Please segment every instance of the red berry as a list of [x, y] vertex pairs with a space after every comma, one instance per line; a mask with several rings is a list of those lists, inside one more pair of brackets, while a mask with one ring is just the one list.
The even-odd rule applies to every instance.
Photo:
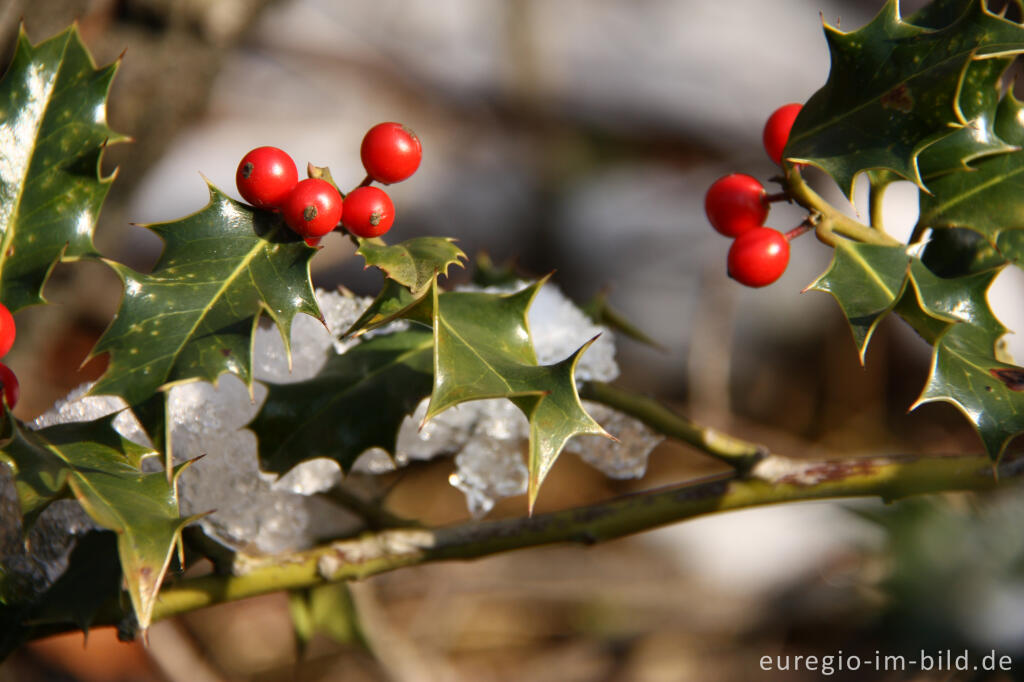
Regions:
[[297, 183], [282, 205], [281, 209], [285, 222], [291, 229], [304, 238], [316, 238], [328, 233], [336, 227], [343, 214], [343, 204], [341, 195], [333, 185], [325, 180], [310, 178]]
[[369, 176], [380, 183], [389, 184], [404, 180], [412, 175], [420, 165], [422, 154], [421, 142], [412, 130], [398, 123], [387, 122], [375, 125], [365, 135], [361, 145], [361, 156], [362, 162]]
[[770, 209], [765, 199], [766, 193], [762, 183], [748, 175], [736, 173], [725, 176], [714, 182], [709, 189], [705, 198], [705, 210], [710, 223], [720, 233], [729, 237], [736, 237], [747, 231], [763, 225]]
[[771, 114], [766, 123], [763, 134], [763, 143], [769, 157], [777, 164], [781, 165], [783, 151], [788, 141], [791, 129], [802, 107], [800, 103], [790, 103], [781, 107]]
[[780, 277], [787, 267], [790, 255], [789, 242], [781, 232], [768, 227], [758, 227], [741, 234], [733, 243], [728, 253], [728, 275], [748, 287], [762, 287], [772, 283]]
[[243, 157], [236, 172], [236, 185], [243, 198], [254, 206], [264, 209], [278, 208], [298, 182], [298, 173], [295, 163], [287, 153], [275, 147], [263, 146], [252, 150]]
[[391, 227], [394, 221], [395, 213], [393, 204], [387, 193], [377, 187], [367, 186], [355, 189], [347, 195], [345, 202], [345, 210], [342, 220], [344, 227], [353, 234], [359, 237], [368, 238], [377, 237], [387, 232]]
[[9, 409], [13, 409], [18, 401], [19, 395], [19, 383], [13, 371], [5, 365], [0, 362], [0, 386], [2, 386], [2, 395]]
[[6, 355], [13, 345], [16, 335], [16, 326], [12, 315], [7, 307], [0, 303], [0, 357]]

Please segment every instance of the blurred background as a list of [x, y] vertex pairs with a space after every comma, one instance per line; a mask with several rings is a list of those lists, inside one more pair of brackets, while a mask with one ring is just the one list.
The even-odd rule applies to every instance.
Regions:
[[[881, 8], [881, 0], [698, 1], [688, 0], [6, 0], [0, 4], [0, 66], [8, 61], [20, 19], [34, 43], [75, 22], [100, 64], [125, 56], [108, 105], [111, 125], [136, 141], [109, 149], [106, 169], [119, 168], [96, 238], [103, 255], [145, 270], [156, 260], [161, 243], [135, 224], [175, 219], [206, 204], [204, 176], [233, 195], [237, 160], [252, 147], [274, 144], [304, 163], [328, 166], [343, 189], [363, 179], [358, 148], [364, 131], [379, 121], [401, 121], [420, 134], [424, 161], [414, 178], [388, 189], [397, 207], [396, 236], [453, 235], [471, 257], [482, 251], [530, 276], [555, 271], [554, 282], [580, 303], [601, 292], [664, 349], [617, 340], [622, 385], [658, 395], [695, 419], [794, 455], [977, 451], [978, 439], [952, 407], [931, 404], [907, 415], [928, 371], [929, 347], [894, 319], [881, 324], [862, 369], [841, 313], [828, 295], [800, 292], [829, 263], [830, 251], [809, 237], [796, 242], [789, 272], [765, 290], [745, 290], [724, 275], [728, 242], [713, 232], [703, 216], [703, 194], [715, 177], [741, 171], [767, 181], [776, 171], [760, 146], [765, 117], [783, 103], [806, 100], [825, 81], [829, 67], [821, 20], [859, 28]], [[480, 561], [409, 569], [291, 600], [284, 594], [218, 607], [154, 626], [148, 646], [117, 644], [109, 631], [39, 642], [0, 665], [0, 680], [818, 680], [820, 672], [762, 672], [759, 658], [784, 654], [913, 654], [924, 649], [1024, 655], [1024, 543], [1016, 521], [1024, 505], [1014, 494], [982, 500], [960, 495], [883, 507], [873, 503], [802, 504], [708, 518], [590, 549], [549, 547]], [[46, 294], [55, 305], [19, 312], [19, 342], [9, 357], [23, 384], [18, 416], [29, 419], [103, 369], [103, 358], [79, 366], [118, 306], [120, 282], [102, 265], [58, 266]], [[566, 454], [550, 475], [540, 505], [543, 510], [577, 505], [718, 471], [718, 464], [670, 442], [656, 449], [643, 481], [611, 481]], [[436, 524], [467, 518], [463, 496], [447, 484], [452, 462], [443, 459], [409, 471], [388, 499], [393, 510]], [[334, 233], [313, 262], [315, 284], [373, 295], [381, 283]], [[915, 190], [898, 185], [888, 194], [887, 223], [909, 229], [915, 218]], [[835, 679], [1011, 679], [946, 673], [869, 672], [836, 672]], [[322, 610], [319, 632], [305, 645], [295, 636], [292, 618], [298, 600]], [[774, 205], [768, 224], [785, 232], [804, 217], [792, 206]], [[1022, 312], [1011, 294], [996, 310], [1012, 329]], [[522, 497], [500, 502], [491, 517], [523, 514]], [[1020, 290], [1019, 272], [998, 281], [998, 292]]]

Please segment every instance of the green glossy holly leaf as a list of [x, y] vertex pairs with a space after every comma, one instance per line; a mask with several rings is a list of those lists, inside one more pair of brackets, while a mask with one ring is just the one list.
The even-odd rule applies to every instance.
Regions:
[[117, 533], [119, 555], [123, 575], [140, 628], [148, 627], [158, 591], [183, 527], [193, 520], [180, 518], [173, 480], [169, 482], [163, 472], [142, 473], [142, 459], [157, 453], [123, 438], [112, 426], [114, 415], [91, 422], [63, 424], [36, 431], [28, 430], [7, 413], [0, 459], [11, 466], [15, 475], [15, 484], [26, 529], [52, 501], [73, 496], [97, 524]]
[[930, 402], [948, 402], [960, 409], [976, 428], [989, 456], [997, 461], [1011, 439], [1024, 429], [1024, 369], [1001, 361], [998, 356], [998, 342], [1007, 330], [991, 312], [986, 294], [1002, 267], [953, 278], [942, 278], [933, 273], [918, 259], [912, 259], [906, 298], [913, 296], [914, 305], [899, 308], [902, 315], [934, 346], [932, 362], [925, 387], [913, 407]]
[[923, 28], [935, 30], [945, 28], [952, 24], [962, 16], [970, 6], [973, 0], [934, 0], [905, 18], [906, 22]]
[[318, 457], [332, 457], [346, 473], [364, 450], [379, 447], [394, 455], [398, 430], [402, 422], [431, 391], [433, 379], [433, 336], [429, 329], [413, 327], [408, 330], [372, 337], [340, 355], [332, 354], [322, 371], [309, 380], [287, 384], [268, 384], [269, 394], [259, 413], [249, 427], [257, 435], [262, 469], [283, 474], [302, 461]]
[[231, 372], [250, 385], [253, 334], [261, 315], [268, 315], [278, 327], [287, 348], [294, 314], [305, 313], [322, 319], [310, 280], [309, 261], [316, 252], [285, 226], [278, 215], [237, 203], [211, 185], [209, 205], [196, 213], [174, 222], [146, 226], [164, 240], [165, 248], [153, 272], [144, 275], [118, 263], [109, 263], [124, 281], [125, 294], [118, 314], [95, 347], [94, 354], [110, 352], [110, 367], [93, 388], [91, 393], [120, 395], [131, 405], [140, 404], [168, 385], [195, 380], [215, 381], [222, 372]]
[[[966, 163], [986, 155], [1013, 151], [1013, 146], [1001, 140], [994, 130], [995, 112], [999, 101], [1001, 77], [1013, 59], [987, 59], [970, 62], [961, 85], [959, 103], [960, 111], [967, 124], [925, 149], [919, 158], [920, 173], [926, 182], [946, 172], [965, 169]], [[925, 28], [936, 30], [948, 27], [968, 11], [973, 0], [936, 0], [906, 18], [906, 22]]]
[[1024, 368], [995, 360], [990, 336], [984, 329], [966, 324], [958, 324], [952, 326], [937, 342], [927, 383], [915, 406], [930, 402], [938, 401], [952, 403], [974, 424], [989, 455], [994, 460], [998, 460], [1011, 440], [1024, 430]]
[[832, 265], [810, 288], [830, 293], [835, 297], [848, 319], [863, 362], [865, 349], [878, 322], [894, 310], [934, 348], [931, 369], [924, 389], [913, 406], [936, 401], [949, 402], [961, 410], [975, 426], [988, 453], [994, 459], [998, 459], [1011, 439], [1024, 430], [1024, 369], [1005, 362], [1000, 353], [1000, 339], [1007, 331], [992, 312], [987, 299], [988, 290], [1004, 265], [951, 277], [941, 277], [930, 270], [921, 259], [909, 256], [903, 247], [869, 245], [843, 241], [837, 243]]
[[987, 299], [987, 291], [1002, 268], [994, 268], [955, 278], [943, 278], [931, 272], [919, 258], [911, 259], [910, 270], [910, 280], [918, 304], [922, 310], [935, 319], [967, 324], [984, 331], [988, 339], [987, 345], [992, 346], [1007, 331], [992, 312]]
[[893, 309], [903, 292], [908, 271], [910, 258], [904, 247], [864, 244], [841, 239], [835, 247], [832, 262], [826, 271], [806, 289], [829, 293], [835, 298], [847, 319], [857, 347], [861, 363], [863, 364], [868, 344], [879, 322]]
[[959, 103], [961, 113], [966, 121], [964, 125], [923, 150], [918, 161], [920, 174], [929, 188], [936, 178], [950, 172], [967, 170], [970, 163], [984, 157], [1016, 151], [1017, 147], [1001, 139], [995, 129], [997, 107], [999, 102], [1001, 77], [1012, 62], [1008, 59], [991, 59], [972, 62], [964, 75]]
[[118, 64], [97, 69], [74, 27], [35, 46], [31, 45], [24, 31], [20, 29], [12, 62], [0, 85], [0, 292], [0, 298], [11, 311], [43, 302], [42, 289], [56, 261], [73, 260], [96, 253], [92, 241], [96, 221], [113, 176], [102, 177], [100, 162], [106, 145], [128, 139], [112, 131], [106, 123], [106, 98]]
[[377, 296], [358, 319], [342, 335], [343, 337], [359, 335], [398, 319], [405, 319], [431, 326], [429, 305], [429, 290], [416, 297], [404, 286], [388, 278]]
[[455, 239], [440, 237], [418, 237], [391, 245], [387, 245], [378, 239], [359, 239], [359, 247], [357, 253], [363, 256], [368, 266], [378, 267], [389, 278], [409, 289], [413, 297], [419, 297], [425, 293], [437, 276], [446, 276], [451, 265], [463, 266], [463, 260], [467, 257], [454, 243]]
[[[1024, 267], [1024, 229], [1015, 229], [1011, 230], [1005, 230], [1001, 232], [997, 241], [997, 250], [999, 255], [1016, 264], [1020, 267]], [[995, 260], [995, 256], [989, 256], [988, 263]]]
[[925, 28], [900, 19], [897, 0], [889, 0], [881, 11], [865, 28], [845, 33], [826, 25], [825, 31], [833, 64], [826, 84], [806, 103], [797, 119], [784, 152], [786, 159], [819, 167], [831, 175], [849, 197], [856, 174], [873, 169], [887, 169], [924, 187], [917, 159], [927, 147], [970, 123], [961, 108], [961, 91], [992, 76], [969, 68], [978, 60], [1004, 57], [1024, 52], [1024, 27], [990, 13], [980, 0], [973, 0], [955, 22], [939, 29]]
[[426, 420], [449, 408], [466, 401], [503, 397], [511, 399], [527, 417], [530, 425], [528, 506], [532, 511], [541, 484], [569, 439], [576, 435], [609, 435], [584, 411], [577, 393], [574, 375], [576, 364], [589, 343], [562, 362], [547, 366], [538, 365], [527, 321], [529, 306], [545, 279], [515, 293], [451, 292], [440, 294], [435, 283], [432, 296], [432, 312], [434, 336], [434, 381]]
[[[930, 183], [931, 195], [921, 194], [918, 227], [943, 228], [967, 228], [982, 234], [989, 243], [995, 245], [1004, 231], [1024, 229], [1024, 150], [979, 160], [968, 170], [947, 174]], [[996, 121], [996, 131], [1004, 139], [1016, 145], [1024, 145], [1024, 126], [1021, 121], [1024, 105], [1008, 93], [999, 104]]]

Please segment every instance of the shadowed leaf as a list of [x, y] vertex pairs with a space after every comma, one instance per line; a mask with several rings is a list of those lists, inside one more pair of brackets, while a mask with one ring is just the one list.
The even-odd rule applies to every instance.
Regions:
[[287, 384], [268, 384], [268, 397], [249, 428], [257, 434], [261, 464], [264, 470], [283, 473], [302, 461], [318, 457], [331, 457], [347, 472], [361, 453], [370, 448], [379, 447], [393, 454], [400, 424], [431, 391], [433, 371], [433, 337], [428, 329], [412, 328], [405, 331], [370, 338], [341, 355], [332, 354], [324, 368], [310, 380]]
[[16, 488], [26, 529], [53, 500], [74, 497], [96, 523], [117, 533], [119, 557], [125, 581], [140, 628], [148, 627], [156, 597], [182, 529], [191, 519], [180, 519], [173, 481], [169, 482], [162, 472], [142, 473], [142, 459], [157, 453], [122, 438], [112, 427], [114, 415], [91, 422], [63, 424], [36, 431], [27, 430], [8, 413], [4, 445], [0, 450], [0, 459], [11, 465], [14, 471]]

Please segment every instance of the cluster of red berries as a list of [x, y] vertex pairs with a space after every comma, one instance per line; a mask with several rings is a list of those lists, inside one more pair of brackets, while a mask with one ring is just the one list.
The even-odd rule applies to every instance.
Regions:
[[[6, 306], [0, 303], [0, 357], [6, 356], [15, 341], [16, 331], [15, 323], [11, 313]], [[0, 362], [0, 387], [2, 387], [2, 398], [12, 410], [19, 399], [19, 383], [13, 371], [4, 364]]]
[[361, 145], [361, 158], [368, 175], [359, 186], [344, 196], [330, 180], [314, 176], [299, 182], [296, 164], [287, 153], [275, 147], [266, 146], [253, 149], [242, 158], [236, 173], [237, 188], [244, 199], [259, 209], [279, 211], [288, 227], [305, 239], [308, 244], [315, 247], [321, 237], [340, 225], [351, 234], [365, 238], [377, 237], [390, 230], [395, 218], [394, 205], [386, 192], [369, 184], [374, 181], [389, 184], [405, 180], [417, 170], [422, 156], [421, 144], [416, 134], [402, 124], [387, 122], [372, 127], [365, 135]]
[[[705, 210], [711, 224], [720, 233], [734, 239], [727, 258], [729, 276], [747, 286], [756, 287], [766, 286], [781, 277], [788, 264], [790, 255], [789, 236], [764, 225], [772, 199], [785, 197], [769, 197], [763, 185], [756, 179], [746, 174], [734, 173], [721, 178], [711, 185], [705, 197]], [[782, 154], [794, 122], [801, 108], [800, 104], [792, 103], [779, 108], [769, 118], [764, 129], [763, 142], [769, 157], [777, 164], [781, 164]]]

